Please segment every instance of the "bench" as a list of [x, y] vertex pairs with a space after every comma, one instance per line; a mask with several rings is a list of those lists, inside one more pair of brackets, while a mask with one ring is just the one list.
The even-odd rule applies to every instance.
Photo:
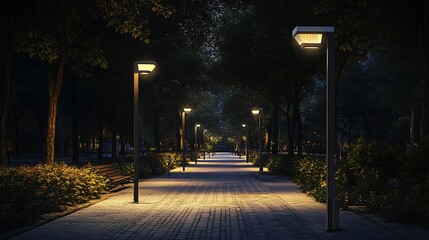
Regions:
[[109, 185], [113, 186], [122, 185], [123, 187], [123, 181], [124, 181], [131, 178], [130, 176], [123, 175], [120, 171], [116, 166], [115, 164], [103, 164], [105, 165], [100, 165], [96, 166], [96, 167], [100, 173], [106, 177], [108, 180], [109, 178]]

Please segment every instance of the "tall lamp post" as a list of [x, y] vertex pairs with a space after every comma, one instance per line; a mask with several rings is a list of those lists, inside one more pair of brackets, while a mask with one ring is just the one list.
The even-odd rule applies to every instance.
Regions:
[[327, 180], [327, 201], [326, 230], [330, 231], [339, 229], [339, 208], [335, 201], [334, 173], [334, 156], [336, 147], [335, 112], [335, 87], [334, 70], [335, 66], [334, 51], [335, 42], [334, 37], [334, 27], [328, 26], [297, 26], [292, 32], [292, 38], [294, 38], [303, 49], [316, 49], [321, 47], [323, 35], [325, 36], [327, 49], [326, 52], [326, 82], [327, 86], [326, 91], [326, 144]]
[[261, 108], [255, 108], [251, 110], [251, 111], [253, 115], [258, 116], [258, 125], [259, 125], [258, 129], [259, 147], [259, 171], [262, 172], [263, 172], [262, 155], [262, 121], [263, 109]]
[[139, 199], [138, 200], [138, 196], [139, 170], [140, 144], [139, 121], [139, 75], [147, 75], [151, 73], [156, 67], [156, 63], [149, 61], [138, 61], [134, 63], [134, 203], [138, 203]]
[[182, 163], [183, 167], [183, 171], [185, 171], [186, 159], [186, 148], [185, 133], [186, 127], [185, 129], [186, 123], [185, 125], [186, 119], [186, 113], [188, 113], [192, 111], [192, 108], [186, 107], [184, 107], [182, 113], [182, 139], [181, 139], [183, 155]]
[[[195, 135], [194, 142], [195, 140], [194, 147], [196, 152], [198, 153], [199, 148], [198, 145], [198, 129], [201, 125], [200, 124], [196, 124], [194, 130]], [[197, 164], [198, 155], [195, 160], [195, 164]]]
[[248, 128], [247, 124], [242, 124], [242, 127], [245, 128], [245, 149], [246, 159], [246, 163], [250, 162], [249, 161], [248, 145]]
[[206, 150], [206, 135], [207, 129], [204, 129], [203, 132], [203, 160], [205, 160]]

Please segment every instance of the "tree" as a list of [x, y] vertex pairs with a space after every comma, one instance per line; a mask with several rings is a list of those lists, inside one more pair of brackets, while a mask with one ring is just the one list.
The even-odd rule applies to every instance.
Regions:
[[[300, 112], [301, 95], [305, 92], [305, 88], [310, 88], [312, 83], [310, 76], [314, 68], [304, 68], [304, 66], [312, 66], [312, 64], [304, 64], [306, 58], [314, 58], [311, 56], [302, 54], [290, 34], [295, 24], [303, 19], [302, 15], [309, 12], [306, 1], [283, 1], [272, 0], [268, 1], [256, 1], [252, 4], [244, 3], [241, 10], [225, 15], [225, 21], [219, 46], [220, 52], [220, 60], [215, 72], [222, 72], [218, 78], [229, 84], [237, 82], [245, 88], [256, 89], [264, 98], [269, 107], [264, 111], [269, 120], [267, 151], [273, 142], [271, 151], [277, 154], [279, 117], [281, 112], [288, 119], [290, 148], [294, 149], [295, 143], [301, 152], [302, 148], [302, 128]], [[288, 152], [293, 155], [293, 150]], [[295, 132], [297, 137], [295, 140]]]
[[421, 107], [420, 130], [420, 142], [429, 135], [429, 65], [429, 17], [427, 13], [429, 10], [429, 2], [422, 0], [408, 2], [410, 1], [398, 1], [397, 10], [401, 15], [406, 22], [403, 26], [404, 31], [409, 31], [408, 29], [412, 28], [411, 34], [417, 36], [420, 56], [422, 60], [424, 66], [422, 74], [424, 77], [424, 92]]
[[[86, 28], [97, 19], [103, 19], [107, 20], [109, 26], [114, 27], [118, 32], [130, 34], [134, 37], [148, 42], [148, 30], [147, 9], [150, 8], [153, 12], [162, 14], [166, 16], [172, 15], [172, 10], [164, 5], [162, 0], [130, 1], [125, 2], [117, 0], [107, 1], [109, 2], [96, 0], [90, 1], [39, 1], [35, 0], [32, 7], [35, 7], [35, 12], [40, 14], [35, 22], [39, 28], [37, 31], [44, 34], [32, 34], [29, 36], [37, 39], [28, 39], [29, 46], [26, 51], [31, 55], [38, 55], [43, 59], [47, 59], [50, 65], [50, 72], [48, 80], [48, 92], [49, 100], [47, 124], [46, 149], [46, 159], [47, 163], [54, 163], [54, 151], [56, 119], [57, 115], [58, 101], [64, 77], [64, 71], [71, 52], [75, 44]], [[47, 44], [49, 47], [49, 52], [54, 53], [47, 58], [44, 49]], [[30, 40], [42, 43], [41, 46], [34, 46], [34, 42]]]
[[5, 165], [7, 161], [6, 156], [6, 120], [7, 120], [9, 104], [11, 92], [11, 80], [12, 58], [12, 53], [16, 50], [16, 46], [14, 43], [16, 40], [17, 25], [17, 9], [23, 6], [19, 6], [20, 1], [6, 0], [0, 2], [0, 32], [2, 37], [1, 39], [3, 59], [3, 66], [4, 76], [2, 84], [1, 92], [0, 107], [0, 164]]

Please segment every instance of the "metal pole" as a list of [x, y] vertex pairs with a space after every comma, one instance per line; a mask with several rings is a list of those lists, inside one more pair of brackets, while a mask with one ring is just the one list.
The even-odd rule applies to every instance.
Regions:
[[203, 133], [203, 160], [205, 160], [206, 148], [205, 138], [206, 136], [206, 130], [204, 130]]
[[261, 156], [262, 152], [262, 115], [263, 113], [261, 108], [259, 115], [259, 171], [262, 172], [263, 172], [262, 155]]
[[[198, 132], [198, 128], [199, 127], [195, 126], [195, 142], [194, 147], [197, 154], [198, 152], [198, 135], [197, 137]], [[197, 157], [195, 159], [195, 164], [197, 164], [198, 154]]]
[[246, 163], [249, 163], [249, 154], [248, 147], [249, 143], [248, 145], [249, 140], [248, 131], [248, 126], [245, 127], [246, 133], [246, 143], [245, 141], [246, 147]]
[[134, 203], [138, 203], [138, 193], [139, 173], [139, 166], [140, 146], [139, 125], [139, 73], [134, 73]]
[[334, 205], [335, 192], [334, 181], [334, 177], [335, 173], [334, 168], [334, 158], [336, 146], [335, 140], [336, 142], [335, 115], [335, 84], [334, 71], [335, 67], [334, 58], [334, 37], [333, 33], [326, 33], [327, 39], [327, 57], [326, 76], [327, 80], [326, 97], [327, 97], [326, 104], [326, 126], [327, 130], [326, 139], [327, 144], [326, 149], [327, 175], [327, 209], [326, 230], [329, 231], [338, 229], [338, 207]]
[[185, 127], [186, 113], [184, 112], [182, 112], [182, 145], [183, 157], [182, 159], [183, 171], [185, 171], [186, 158], [186, 154], [185, 150], [186, 148], [185, 144], [186, 146], [185, 137]]

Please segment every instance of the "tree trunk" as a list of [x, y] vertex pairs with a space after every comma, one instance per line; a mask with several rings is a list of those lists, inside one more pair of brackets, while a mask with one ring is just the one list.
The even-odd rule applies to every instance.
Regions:
[[116, 158], [117, 156], [117, 146], [116, 133], [112, 128], [112, 158]]
[[6, 165], [7, 163], [7, 158], [6, 153], [7, 149], [6, 142], [6, 122], [9, 102], [10, 96], [10, 84], [11, 78], [10, 80], [11, 58], [11, 52], [10, 47], [6, 46], [5, 47], [5, 54], [4, 63], [5, 61], [4, 70], [4, 91], [2, 99], [1, 103], [2, 102], [3, 103], [2, 108], [0, 112], [0, 159], [1, 165]]
[[15, 119], [16, 123], [15, 121], [15, 160], [19, 160], [20, 156], [20, 121], [19, 121]]
[[428, 126], [429, 102], [429, 78], [425, 78], [424, 85], [424, 93], [422, 105], [420, 124], [420, 141], [423, 141], [424, 139], [428, 134]]
[[102, 160], [103, 156], [103, 147], [104, 143], [103, 132], [104, 127], [103, 122], [103, 109], [101, 101], [100, 100], [100, 104], [99, 111], [100, 111], [98, 115], [98, 133], [99, 147], [97, 153], [97, 160], [100, 161]]
[[351, 114], [349, 114], [348, 127], [348, 146], [349, 144], [348, 152], [350, 152], [352, 148], [352, 126], [353, 120]]
[[414, 8], [411, 12], [412, 16], [415, 20], [412, 26], [416, 27], [416, 33], [419, 39], [420, 51], [422, 58], [424, 66], [424, 93], [422, 107], [422, 111], [420, 123], [420, 142], [429, 135], [429, 68], [429, 29], [429, 18], [427, 12], [428, 7], [429, 9], [429, 3], [426, 1], [418, 1], [415, 3], [409, 5]]
[[12, 62], [11, 58], [12, 54], [12, 37], [15, 31], [16, 4], [14, 1], [2, 1], [1, 6], [1, 13], [0, 20], [1, 32], [4, 54], [4, 81], [3, 92], [1, 93], [2, 97], [0, 101], [3, 105], [1, 106], [0, 113], [0, 165], [7, 165], [6, 126], [6, 121], [8, 113], [9, 102], [10, 98], [11, 78], [11, 74]]
[[46, 160], [45, 158], [47, 164], [53, 164], [55, 155], [55, 143], [56, 123], [58, 102], [58, 98], [60, 93], [64, 74], [64, 67], [65, 65], [66, 51], [64, 47], [57, 68], [56, 77], [49, 76], [48, 87], [49, 103], [47, 119], [46, 147]]
[[125, 142], [124, 135], [122, 134], [120, 134], [120, 155], [121, 157], [125, 157]]
[[161, 151], [160, 144], [160, 123], [159, 125], [160, 120], [159, 103], [159, 99], [158, 94], [156, 94], [155, 98], [155, 105], [153, 106], [154, 126], [154, 140], [156, 151], [156, 152], [160, 152]]
[[72, 160], [75, 164], [79, 163], [79, 136], [78, 117], [78, 109], [77, 88], [77, 84], [78, 79], [76, 78], [72, 80]]
[[272, 119], [272, 136], [271, 136], [273, 143], [272, 150], [272, 154], [278, 154], [278, 143], [279, 125], [279, 106], [275, 104]]
[[298, 156], [302, 156], [302, 144], [303, 146], [302, 139], [302, 123], [300, 113], [300, 108], [299, 106], [300, 102], [299, 93], [297, 93], [295, 98], [293, 102], [293, 114], [292, 118], [294, 122], [292, 123], [296, 126], [296, 130], [295, 128], [292, 130], [296, 131], [295, 145], [297, 148], [298, 152]]
[[294, 151], [295, 135], [295, 124], [291, 115], [290, 117], [290, 110], [291, 104], [288, 104], [286, 112], [287, 115], [286, 115], [288, 127], [288, 154], [291, 159], [294, 155]]
[[20, 157], [20, 153], [21, 147], [20, 149], [21, 144], [20, 137], [20, 125], [21, 121], [25, 115], [26, 109], [18, 108], [20, 107], [15, 107], [14, 115], [15, 123], [15, 160], [18, 160]]
[[35, 116], [37, 120], [37, 135], [36, 154], [38, 154], [40, 157], [40, 161], [42, 161], [44, 156], [44, 148], [45, 150], [44, 141], [44, 133], [46, 133], [45, 129], [45, 125], [46, 121], [45, 121], [42, 116], [45, 114], [38, 112], [40, 111], [35, 110], [34, 113]]
[[410, 125], [409, 129], [410, 139], [410, 146], [413, 146], [415, 142], [415, 130], [414, 128], [415, 114], [414, 108], [411, 103], [410, 106], [411, 110], [410, 117]]
[[181, 139], [182, 141], [181, 134], [181, 117], [181, 113], [179, 109], [179, 115], [177, 115], [175, 114], [176, 117], [174, 118], [176, 123], [176, 151], [181, 151], [182, 147], [182, 144]]

